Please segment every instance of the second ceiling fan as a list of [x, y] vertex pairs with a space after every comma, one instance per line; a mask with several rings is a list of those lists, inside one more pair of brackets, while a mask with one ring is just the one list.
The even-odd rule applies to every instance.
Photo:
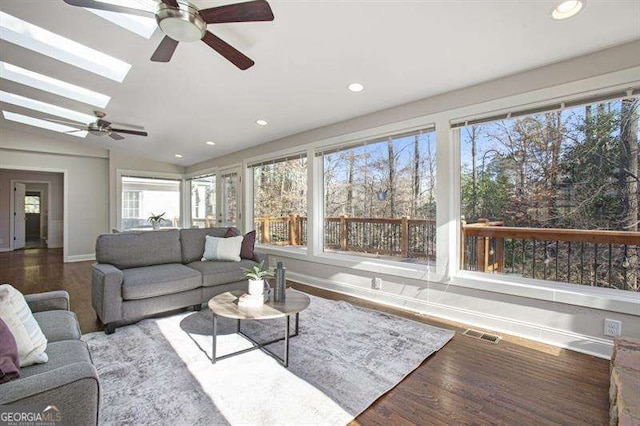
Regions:
[[[274, 16], [268, 2], [264, 0], [258, 0], [204, 9], [200, 9], [185, 0], [161, 0], [155, 13], [155, 17], [159, 27], [166, 35], [150, 59], [155, 62], [169, 62], [175, 51], [179, 42], [193, 42], [201, 40], [240, 69], [245, 70], [254, 65], [254, 61], [206, 29], [208, 24], [240, 22], [273, 21]], [[65, 3], [75, 6], [137, 15], [148, 16], [153, 12], [106, 3], [95, 0], [64, 0]]]

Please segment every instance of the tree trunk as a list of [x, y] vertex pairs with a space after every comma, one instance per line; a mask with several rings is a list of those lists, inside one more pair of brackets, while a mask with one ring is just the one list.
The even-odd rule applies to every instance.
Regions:
[[618, 175], [621, 206], [621, 211], [620, 224], [622, 230], [629, 231], [638, 231], [638, 200], [638, 108], [636, 99], [623, 99], [621, 109], [620, 149], [619, 158], [619, 175]]
[[395, 160], [393, 142], [390, 138], [388, 141], [388, 161], [389, 170], [388, 182], [389, 200], [390, 216], [388, 217], [394, 218], [396, 217], [395, 196]]
[[420, 192], [420, 162], [419, 139], [419, 134], [414, 137], [414, 154], [413, 169], [412, 204], [412, 208], [411, 217], [415, 218], [418, 217], [418, 211]]
[[355, 157], [353, 151], [350, 151], [348, 155], [349, 155], [348, 160], [349, 164], [348, 169], [348, 177], [347, 200], [347, 209], [346, 213], [351, 217], [354, 215], [353, 202], [353, 178], [355, 161]]

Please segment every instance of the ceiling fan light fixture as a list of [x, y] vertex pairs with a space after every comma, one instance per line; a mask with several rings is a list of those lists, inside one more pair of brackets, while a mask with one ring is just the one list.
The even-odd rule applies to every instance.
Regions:
[[160, 7], [156, 15], [158, 25], [163, 32], [174, 40], [181, 42], [193, 42], [201, 40], [204, 36], [207, 30], [207, 25], [198, 13], [197, 9], [189, 5], [180, 4], [180, 9], [173, 8], [161, 3]]
[[570, 18], [574, 16], [580, 12], [584, 7], [586, 0], [566, 0], [559, 3], [553, 11], [552, 14], [553, 19], [558, 20], [562, 20]]

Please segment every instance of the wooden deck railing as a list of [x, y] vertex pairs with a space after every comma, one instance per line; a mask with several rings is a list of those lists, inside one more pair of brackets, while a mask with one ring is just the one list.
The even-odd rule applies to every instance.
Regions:
[[[407, 217], [397, 218], [352, 218], [344, 215], [339, 217], [325, 218], [324, 229], [324, 235], [325, 247], [335, 250], [405, 257], [403, 258], [420, 258], [435, 259], [435, 220], [411, 219]], [[255, 225], [260, 243], [269, 244], [294, 246], [307, 245], [307, 218], [296, 214], [282, 217], [263, 217], [255, 219]]]
[[636, 291], [640, 291], [640, 232], [546, 228], [508, 227], [502, 222], [479, 221], [473, 224], [462, 223], [462, 249], [461, 265], [463, 269], [485, 272], [511, 274], [533, 278]]

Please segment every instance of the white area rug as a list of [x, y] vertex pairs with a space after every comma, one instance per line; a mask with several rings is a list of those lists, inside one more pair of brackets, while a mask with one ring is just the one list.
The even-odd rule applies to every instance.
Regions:
[[[117, 329], [115, 334], [108, 336], [101, 332], [84, 335], [100, 377], [102, 389], [101, 424], [133, 424], [173, 425], [212, 424], [298, 425], [303, 424], [343, 425], [349, 422], [449, 341], [454, 332], [352, 305], [311, 296], [311, 306], [300, 314], [300, 335], [291, 339], [289, 366], [288, 370], [259, 349], [211, 364], [212, 328], [210, 311], [190, 312], [159, 319], [151, 319]], [[219, 322], [218, 356], [251, 346], [247, 340], [235, 333], [235, 321], [221, 318]], [[284, 335], [284, 319], [266, 321], [243, 321], [243, 331], [258, 341], [266, 341]], [[269, 347], [282, 354], [283, 345], [282, 341]]]

